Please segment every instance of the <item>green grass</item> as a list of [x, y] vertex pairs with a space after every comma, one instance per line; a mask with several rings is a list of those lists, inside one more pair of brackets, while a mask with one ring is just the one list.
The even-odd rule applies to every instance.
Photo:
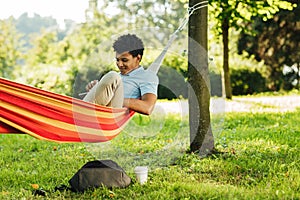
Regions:
[[[169, 115], [162, 119], [141, 119], [139, 115], [133, 121], [136, 125], [132, 124], [121, 134], [110, 143], [104, 144], [59, 144], [51, 142], [41, 141], [27, 135], [0, 135], [0, 199], [152, 199], [290, 199], [300, 199], [300, 125], [300, 109], [294, 112], [284, 113], [226, 113], [222, 120], [216, 121], [223, 121], [222, 128], [218, 125], [215, 141], [216, 147], [221, 153], [200, 159], [197, 155], [185, 153], [188, 140], [188, 119], [182, 119], [177, 116]], [[111, 158], [121, 165], [133, 179], [132, 185], [124, 189], [116, 189], [100, 188], [82, 193], [75, 193], [68, 191], [58, 192], [53, 190], [57, 186], [63, 184], [68, 185], [68, 181], [79, 168], [87, 162], [99, 158]], [[132, 168], [140, 164], [146, 164], [151, 167], [148, 183], [142, 186], [135, 182]], [[48, 192], [46, 197], [32, 195], [34, 184]]]

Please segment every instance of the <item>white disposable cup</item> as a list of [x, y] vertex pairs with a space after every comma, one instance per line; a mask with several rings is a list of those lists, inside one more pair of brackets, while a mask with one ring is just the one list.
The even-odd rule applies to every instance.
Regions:
[[141, 184], [143, 184], [147, 182], [148, 174], [148, 167], [146, 166], [139, 166], [135, 167], [134, 171], [138, 182]]

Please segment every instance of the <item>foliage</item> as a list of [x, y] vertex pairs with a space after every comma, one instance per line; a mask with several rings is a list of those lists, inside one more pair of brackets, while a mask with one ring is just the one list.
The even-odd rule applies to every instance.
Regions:
[[[38, 88], [48, 91], [54, 92], [60, 94], [66, 95], [70, 95], [70, 93], [72, 85], [68, 84], [68, 80], [70, 79], [69, 74], [69, 66], [59, 66], [52, 64], [38, 64], [33, 67], [29, 65], [27, 65], [23, 66], [19, 73], [16, 73], [17, 78], [15, 80], [18, 82], [25, 83]], [[26, 76], [25, 76], [21, 74], [26, 74]]]
[[19, 16], [16, 20], [16, 26], [17, 30], [25, 34], [25, 35], [29, 35], [32, 33], [38, 33], [43, 28], [48, 28], [58, 26], [58, 25], [55, 19], [51, 17], [42, 17], [39, 15], [35, 13], [34, 14], [32, 17], [29, 17], [28, 13], [23, 13], [23, 14]]
[[[104, 4], [104, 8], [112, 5], [120, 11], [114, 15], [113, 19], [116, 20], [116, 23], [122, 32], [139, 32], [140, 30], [144, 30], [141, 34], [144, 44], [151, 45], [152, 48], [161, 48], [161, 44], [165, 44], [169, 39], [170, 35], [177, 29], [180, 24], [182, 19], [186, 16], [187, 12], [188, 0], [155, 0], [157, 1], [149, 0], [135, 1], [137, 0], [126, 1], [106, 0], [101, 2], [105, 3]], [[184, 34], [178, 36], [178, 40], [187, 35], [186, 29], [181, 30]]]
[[146, 0], [138, 1], [138, 4], [135, 0], [129, 1], [117, 1], [111, 0], [105, 3], [111, 3], [116, 5], [123, 12], [119, 15], [125, 18], [124, 22], [129, 24], [133, 24], [138, 27], [152, 27], [167, 28], [173, 31], [179, 26], [178, 22], [181, 20], [186, 13], [187, 9], [187, 5], [188, 1], [186, 0], [178, 0], [174, 1], [168, 0], [164, 0], [150, 1]]
[[53, 63], [54, 59], [54, 55], [53, 54], [55, 53], [54, 48], [55, 50], [58, 39], [57, 41], [57, 36], [56, 32], [52, 31], [41, 30], [43, 31], [40, 33], [35, 37], [34, 36], [32, 42], [30, 43], [34, 46], [27, 52], [26, 57], [26, 63], [28, 63], [28, 65], [34, 66], [40, 63], [41, 64], [46, 64]]
[[209, 75], [210, 83], [211, 96], [215, 96], [220, 97], [222, 96], [222, 79], [221, 74], [219, 74], [214, 71], [210, 71]]
[[158, 89], [158, 97], [161, 99], [169, 99], [186, 98], [188, 97], [187, 90], [186, 76], [187, 72], [187, 60], [183, 57], [181, 57], [177, 55], [169, 55], [164, 59], [163, 63], [158, 72], [158, 75], [160, 82]]
[[233, 28], [239, 31], [244, 30], [242, 31], [247, 32], [248, 30], [247, 26], [245, 26], [245, 22], [249, 22], [252, 16], [261, 16], [265, 19], [271, 18], [275, 13], [279, 11], [279, 8], [288, 9], [292, 9], [292, 4], [286, 1], [273, 0], [269, 1], [259, 0], [261, 1], [253, 1], [249, 0], [245, 1], [221, 0], [212, 0], [209, 1], [213, 15], [217, 21], [215, 31], [217, 35], [222, 36], [223, 50], [223, 72], [224, 80], [225, 94], [226, 98], [231, 99], [232, 97], [232, 92], [230, 80], [229, 59], [229, 46], [228, 48], [229, 40], [229, 29]]
[[42, 30], [40, 35], [33, 37], [32, 43], [33, 47], [29, 49], [24, 57], [25, 64], [18, 70], [13, 73], [17, 76], [16, 80], [33, 86], [39, 88], [50, 91], [66, 95], [70, 94], [71, 86], [68, 82], [70, 78], [68, 75], [69, 68], [68, 64], [63, 62], [63, 58], [60, 56], [58, 43], [57, 32], [55, 31], [50, 31]]
[[22, 39], [25, 41], [25, 46], [29, 47], [30, 45], [30, 35], [34, 34], [39, 33], [41, 29], [57, 29], [58, 27], [57, 21], [54, 18], [50, 17], [41, 17], [40, 15], [36, 14], [35, 14], [31, 17], [27, 14], [29, 13], [23, 13], [23, 14], [18, 17], [18, 18], [14, 20], [16, 25], [16, 29], [20, 32], [24, 34]]
[[0, 76], [5, 78], [12, 79], [13, 77], [13, 72], [17, 67], [18, 62], [19, 60], [22, 56], [21, 50], [22, 47], [21, 34], [18, 33], [14, 25], [12, 18], [11, 18], [7, 20], [0, 20]]
[[255, 35], [246, 33], [241, 34], [238, 45], [240, 54], [245, 51], [251, 56], [253, 54], [258, 61], [263, 60], [268, 67], [269, 76], [272, 81], [271, 83], [271, 87], [276, 90], [280, 89], [282, 86], [282, 80], [283, 75], [282, 73], [284, 65], [291, 66], [295, 64], [300, 63], [299, 57], [300, 47], [300, 23], [299, 25], [300, 18], [298, 14], [300, 10], [300, 3], [296, 1], [293, 2], [297, 3], [297, 7], [290, 11], [282, 9], [271, 19], [264, 21], [259, 17], [254, 18], [253, 22], [249, 23], [248, 27]]
[[158, 98], [161, 99], [170, 99], [168, 100], [182, 98], [187, 98], [188, 94], [187, 93], [187, 84], [182, 74], [172, 68], [168, 66], [161, 66], [158, 75], [160, 82], [158, 89]]
[[280, 8], [281, 9], [287, 9], [292, 10], [292, 4], [288, 0], [284, 1], [279, 0], [263, 1], [264, 0], [257, 1], [253, 1], [249, 0], [245, 1], [236, 1], [228, 0], [224, 1], [218, 0], [211, 0], [209, 2], [213, 11], [215, 11], [211, 13], [217, 18], [217, 22], [215, 30], [218, 35], [221, 35], [225, 28], [221, 26], [223, 22], [228, 19], [229, 24], [229, 28], [233, 28], [237, 30], [243, 30], [243, 32], [248, 32], [248, 27], [244, 26], [246, 22], [250, 22], [253, 16], [261, 16], [265, 20], [272, 18], [274, 14], [278, 12]]
[[248, 69], [232, 69], [231, 73], [232, 89], [233, 95], [251, 95], [255, 93], [259, 93], [264, 92], [267, 90], [265, 78], [257, 70], [251, 71]]
[[[150, 168], [148, 183], [140, 186], [136, 181], [132, 170], [127, 171], [133, 181], [129, 187], [124, 189], [110, 188], [101, 188], [81, 193], [75, 193], [68, 191], [54, 191], [55, 187], [62, 184], [68, 185], [68, 181], [79, 168], [89, 161], [100, 158], [90, 152], [85, 144], [79, 143], [59, 144], [37, 140], [27, 135], [0, 135], [0, 170], [0, 199], [131, 199], [271, 199], [300, 199], [299, 147], [299, 138], [300, 130], [298, 124], [300, 117], [300, 109], [294, 112], [280, 113], [226, 113], [221, 133], [216, 139], [216, 146], [220, 153], [201, 159], [196, 155], [182, 152], [172, 164], [162, 167]], [[123, 142], [117, 143], [128, 151], [143, 154], [142, 150], [153, 151], [157, 148], [161, 148], [163, 144], [168, 142], [169, 137], [179, 132], [186, 132], [187, 119], [183, 119], [183, 123], [179, 125], [178, 118], [172, 116], [168, 116], [165, 123], [167, 124], [162, 132], [154, 139], [148, 138], [136, 138], [116, 137]], [[46, 197], [32, 194], [38, 188], [46, 191]], [[148, 127], [150, 134], [158, 124], [154, 123]], [[139, 135], [140, 131], [137, 129], [133, 134]], [[148, 158], [150, 163], [155, 156]], [[177, 129], [182, 125], [184, 129]]]

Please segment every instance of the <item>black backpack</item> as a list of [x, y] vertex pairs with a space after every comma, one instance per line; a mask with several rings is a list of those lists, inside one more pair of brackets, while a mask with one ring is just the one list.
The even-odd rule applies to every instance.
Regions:
[[131, 179], [121, 167], [115, 162], [111, 160], [94, 160], [87, 163], [78, 170], [69, 181], [72, 191], [80, 192], [84, 192], [85, 190], [93, 188], [97, 188], [103, 186], [110, 188], [115, 188], [113, 187], [121, 188], [125, 188], [131, 183]]

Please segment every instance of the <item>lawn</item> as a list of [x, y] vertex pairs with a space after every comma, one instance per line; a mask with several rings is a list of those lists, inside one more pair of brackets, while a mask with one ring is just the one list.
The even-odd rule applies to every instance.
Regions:
[[[185, 153], [188, 147], [189, 133], [188, 118], [173, 114], [168, 114], [162, 117], [158, 116], [150, 118], [136, 115], [123, 133], [109, 143], [93, 144], [72, 143], [68, 144], [60, 144], [51, 142], [41, 141], [27, 135], [0, 135], [0, 199], [152, 199], [276, 199], [300, 199], [300, 125], [300, 108], [294, 111], [280, 112], [229, 112], [224, 115], [212, 115], [213, 128], [215, 136], [215, 145], [219, 153], [201, 159], [197, 155]], [[127, 173], [132, 179], [132, 184], [124, 189], [116, 189], [100, 188], [82, 193], [76, 193], [69, 191], [55, 191], [54, 188], [62, 184], [68, 185], [68, 180], [87, 162], [96, 159], [112, 159], [125, 169]], [[150, 168], [148, 181], [145, 185], [141, 185], [134, 180], [133, 168], [138, 165], [146, 165]], [[46, 190], [46, 196], [34, 195], [36, 189]]]

